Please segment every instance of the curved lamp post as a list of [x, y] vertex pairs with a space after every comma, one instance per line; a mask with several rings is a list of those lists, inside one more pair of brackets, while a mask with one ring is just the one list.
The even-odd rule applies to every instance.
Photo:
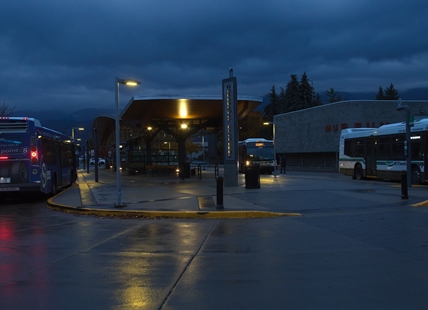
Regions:
[[116, 110], [115, 131], [116, 165], [116, 171], [117, 193], [117, 201], [114, 206], [117, 207], [123, 207], [124, 205], [122, 204], [121, 197], [120, 171], [120, 161], [121, 163], [120, 156], [120, 123], [119, 125], [120, 120], [119, 113], [120, 113], [119, 104], [120, 100], [119, 95], [119, 88], [120, 84], [131, 86], [135, 86], [140, 84], [140, 82], [135, 80], [127, 79], [121, 79], [117, 77], [115, 79], [115, 90]]

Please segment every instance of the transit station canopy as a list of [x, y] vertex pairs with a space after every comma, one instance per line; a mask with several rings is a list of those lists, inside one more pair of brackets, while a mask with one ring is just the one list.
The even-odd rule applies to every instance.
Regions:
[[[172, 128], [184, 123], [190, 128], [197, 130], [203, 128], [207, 130], [221, 130], [223, 121], [223, 100], [221, 96], [211, 96], [196, 95], [192, 96], [139, 96], [133, 97], [125, 108], [120, 116], [120, 125], [132, 129], [134, 136], [144, 132], [148, 126], [163, 129]], [[103, 145], [115, 128], [115, 117], [101, 116], [94, 120], [94, 128], [98, 129], [99, 143]], [[257, 97], [239, 96], [237, 102], [237, 110], [239, 119], [244, 117], [262, 102], [262, 97]]]

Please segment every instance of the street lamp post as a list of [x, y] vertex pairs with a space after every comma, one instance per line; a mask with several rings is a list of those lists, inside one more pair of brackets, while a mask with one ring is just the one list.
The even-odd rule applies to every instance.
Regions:
[[203, 170], [205, 170], [205, 139], [203, 134], [202, 137], [202, 141], [203, 157]]
[[402, 102], [401, 97], [398, 101], [398, 105], [396, 109], [398, 111], [405, 111], [406, 113], [406, 141], [405, 145], [406, 153], [407, 182], [407, 186], [410, 187], [412, 186], [412, 179], [411, 158], [411, 143], [410, 114], [410, 110], [409, 106], [405, 105], [402, 105]]
[[265, 122], [262, 124], [267, 125], [273, 125], [273, 137], [274, 155], [274, 178], [276, 178], [277, 163], [276, 154], [276, 148], [275, 133], [276, 129], [275, 126], [275, 122]]
[[116, 171], [117, 193], [117, 201], [114, 207], [122, 207], [124, 206], [121, 201], [121, 195], [120, 172], [120, 127], [119, 120], [120, 122], [119, 111], [120, 113], [119, 104], [120, 100], [119, 95], [119, 88], [120, 84], [131, 86], [135, 86], [140, 84], [140, 82], [135, 80], [127, 80], [116, 77], [115, 80], [115, 96], [116, 110], [115, 131], [116, 165]]
[[78, 127], [72, 127], [72, 140], [74, 143], [75, 137], [75, 130], [82, 131], [84, 130], [84, 128]]
[[[75, 140], [75, 130], [82, 131], [84, 130], [84, 128], [78, 127], [72, 127], [72, 141], [74, 144]], [[78, 167], [80, 166], [77, 150], [74, 151], [75, 158], [76, 164], [77, 168]]]

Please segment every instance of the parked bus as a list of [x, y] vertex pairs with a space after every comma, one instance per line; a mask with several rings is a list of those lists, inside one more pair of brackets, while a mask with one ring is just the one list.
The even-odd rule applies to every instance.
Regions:
[[[340, 139], [339, 158], [339, 172], [351, 176], [355, 179], [370, 178], [375, 178], [395, 180], [400, 180], [400, 172], [407, 169], [406, 152], [407, 152], [406, 141], [406, 123], [396, 123], [382, 126], [378, 128], [355, 128], [342, 130]], [[412, 183], [415, 184], [428, 181], [428, 173], [425, 169], [428, 163], [428, 119], [422, 119], [414, 122], [414, 126], [411, 127], [411, 141], [410, 145], [411, 157], [411, 174]]]
[[245, 171], [245, 167], [255, 164], [259, 165], [261, 173], [272, 173], [274, 170], [274, 160], [275, 156], [274, 151], [274, 144], [272, 140], [268, 140], [261, 138], [251, 138], [243, 141], [239, 141], [239, 160], [238, 158], [239, 166], [239, 172], [244, 173]]
[[76, 178], [76, 162], [74, 154], [74, 146], [70, 138], [61, 133], [41, 126], [40, 121], [34, 118], [20, 117], [0, 117], [0, 192], [39, 192], [49, 194], [56, 194], [58, 189], [66, 187], [72, 184]]

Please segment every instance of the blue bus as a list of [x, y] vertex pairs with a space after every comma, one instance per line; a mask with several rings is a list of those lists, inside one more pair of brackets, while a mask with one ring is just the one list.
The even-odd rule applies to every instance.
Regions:
[[0, 117], [0, 193], [13, 192], [38, 192], [55, 195], [59, 189], [69, 186], [75, 182], [76, 178], [76, 162], [74, 154], [74, 146], [70, 137], [66, 136], [59, 132], [43, 127], [38, 119], [23, 117]]

